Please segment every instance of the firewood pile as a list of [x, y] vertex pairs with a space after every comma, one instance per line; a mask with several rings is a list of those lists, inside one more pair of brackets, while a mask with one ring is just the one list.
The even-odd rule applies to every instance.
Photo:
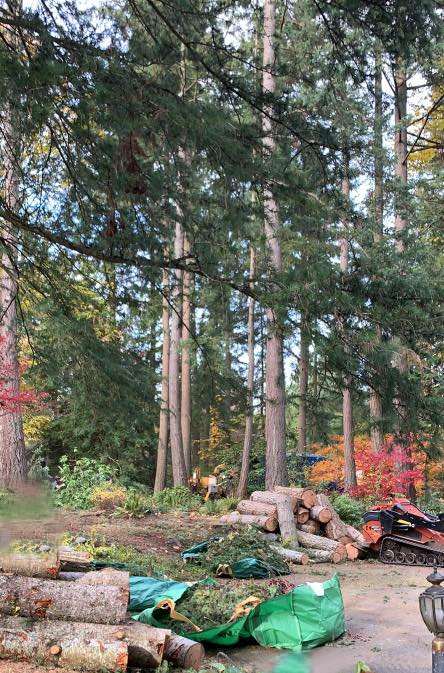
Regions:
[[273, 549], [289, 562], [305, 565], [310, 562], [323, 562], [338, 563], [347, 559], [354, 561], [364, 556], [368, 546], [360, 532], [355, 528], [343, 522], [331, 504], [327, 496], [321, 493], [317, 494], [310, 488], [296, 488], [276, 486], [273, 491], [257, 491], [252, 493], [249, 500], [240, 500], [236, 511], [222, 517], [220, 521], [225, 524], [255, 524], [268, 533], [280, 533], [282, 546], [274, 545]]
[[0, 557], [0, 565], [3, 572], [0, 576], [0, 659], [27, 661], [47, 666], [86, 671], [126, 671], [128, 667], [157, 668], [165, 659], [177, 667], [200, 669], [205, 650], [201, 644], [174, 634], [168, 629], [156, 628], [131, 620], [128, 610], [130, 586], [129, 573], [108, 568], [97, 572], [61, 572], [60, 558], [53, 554], [43, 558], [26, 555], [5, 554]]

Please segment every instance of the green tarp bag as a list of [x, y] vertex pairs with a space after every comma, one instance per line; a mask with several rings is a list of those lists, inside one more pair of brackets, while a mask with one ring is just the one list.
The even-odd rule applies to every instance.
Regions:
[[[241, 641], [254, 639], [261, 646], [299, 651], [303, 648], [311, 648], [334, 640], [344, 633], [345, 629], [344, 611], [339, 579], [337, 575], [321, 583], [300, 585], [287, 594], [262, 602], [247, 615], [228, 623], [203, 631], [186, 634], [188, 638], [204, 643], [227, 646], [235, 645]], [[152, 579], [150, 584], [152, 592], [148, 608], [132, 617], [139, 621], [161, 627], [165, 625], [165, 621], [169, 616], [167, 611], [153, 608], [166, 596], [176, 602], [172, 595], [179, 591], [179, 586], [184, 588], [182, 597], [189, 585], [178, 582], [171, 582], [171, 587], [160, 586], [166, 584], [151, 578], [131, 578], [142, 580]], [[159, 582], [159, 591], [154, 597], [155, 589], [153, 582]], [[132, 606], [137, 605], [136, 600], [130, 600], [130, 612]], [[180, 603], [176, 609], [180, 613]]]

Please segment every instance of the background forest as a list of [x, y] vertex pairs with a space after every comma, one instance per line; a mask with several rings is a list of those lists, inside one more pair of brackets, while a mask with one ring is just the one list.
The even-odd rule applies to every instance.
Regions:
[[[305, 479], [336, 483], [352, 493], [397, 492], [413, 494], [414, 487], [440, 490], [444, 384], [443, 243], [444, 62], [440, 2], [432, 0], [263, 0], [114, 0], [95, 3], [5, 0], [0, 7], [1, 164], [0, 237], [1, 273], [0, 296], [0, 483], [9, 487], [22, 481], [29, 465], [36, 476], [45, 464], [51, 473], [84, 457], [108, 466], [126, 484], [143, 484], [158, 491], [168, 485], [183, 486], [197, 464], [206, 472], [222, 461], [233, 470], [240, 495], [252, 484], [303, 483]], [[308, 474], [299, 455], [316, 452], [328, 457]]]

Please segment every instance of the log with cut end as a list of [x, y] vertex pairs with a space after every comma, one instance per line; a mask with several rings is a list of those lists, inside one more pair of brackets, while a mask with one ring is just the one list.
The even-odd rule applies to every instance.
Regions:
[[[250, 500], [254, 502], [259, 502], [269, 504], [276, 506], [278, 501], [282, 494], [278, 493], [274, 491], [255, 491], [250, 495]], [[292, 501], [293, 512], [296, 512], [298, 508], [299, 504], [298, 499], [290, 494]]]
[[87, 622], [115, 624], [126, 621], [129, 596], [129, 586], [123, 588], [119, 586], [93, 586], [76, 582], [62, 582], [37, 578], [19, 577], [2, 575], [0, 579], [0, 614], [26, 616], [35, 619], [42, 619], [69, 620], [77, 622]]
[[191, 668], [197, 670], [201, 668], [205, 652], [204, 648], [202, 644], [181, 636], [171, 634], [166, 640], [164, 652], [164, 658], [175, 666], [187, 669]]
[[315, 535], [319, 534], [321, 527], [320, 523], [317, 521], [310, 519], [304, 524], [300, 525], [298, 525], [298, 527], [301, 531]]
[[85, 551], [76, 551], [69, 547], [58, 547], [58, 557], [61, 563], [62, 570], [69, 571], [83, 570], [89, 566], [92, 560], [92, 555]]
[[307, 554], [311, 560], [317, 563], [332, 563], [334, 564], [342, 562], [344, 560], [344, 556], [341, 552], [316, 549], [306, 549]]
[[311, 489], [307, 488], [277, 486], [273, 487], [275, 492], [284, 494], [289, 495], [297, 500], [300, 505], [309, 509], [316, 505], [316, 496], [315, 492]]
[[363, 554], [361, 550], [357, 547], [355, 543], [350, 543], [346, 545], [347, 557], [350, 560], [354, 561], [362, 557]]
[[47, 553], [41, 556], [28, 554], [18, 554], [8, 553], [0, 555], [0, 570], [4, 573], [10, 573], [28, 577], [57, 578], [61, 565], [56, 552], [53, 553]]
[[128, 647], [125, 642], [116, 640], [108, 642], [93, 638], [85, 640], [75, 635], [68, 639], [62, 638], [56, 642], [54, 637], [51, 633], [43, 640], [41, 636], [26, 630], [11, 630], [0, 627], [0, 658], [42, 664], [53, 667], [65, 667], [76, 670], [85, 671], [101, 671], [106, 670], [111, 672], [126, 671], [128, 663]]
[[298, 539], [300, 544], [305, 547], [309, 548], [325, 550], [332, 552], [334, 551], [340, 553], [344, 559], [346, 556], [346, 548], [338, 542], [325, 537], [314, 535], [298, 530]]
[[282, 496], [277, 503], [277, 510], [279, 526], [282, 540], [283, 540], [289, 543], [293, 546], [299, 546], [297, 535], [297, 532], [292, 503], [292, 500], [290, 496]]
[[298, 524], [302, 525], [307, 523], [309, 519], [310, 514], [308, 509], [304, 507], [300, 506], [295, 517], [296, 520]]
[[310, 516], [311, 518], [324, 524], [329, 522], [331, 520], [332, 516], [331, 510], [321, 505], [316, 505], [310, 509]]
[[264, 530], [272, 532], [278, 529], [278, 522], [277, 518], [266, 516], [243, 515], [238, 512], [231, 512], [230, 514], [222, 516], [220, 519], [220, 523], [231, 524], [256, 525], [263, 528]]
[[331, 514], [331, 520], [325, 524], [325, 533], [330, 539], [337, 540], [340, 538], [348, 535], [346, 525], [341, 519], [331, 504], [327, 496], [323, 494], [317, 494], [317, 504], [330, 510]]
[[368, 549], [370, 545], [366, 541], [362, 533], [358, 530], [352, 526], [346, 523], [346, 529], [348, 534], [356, 544], [364, 550]]
[[270, 516], [277, 519], [277, 510], [276, 505], [252, 501], [250, 500], [241, 500], [237, 506], [237, 511], [242, 514], [254, 515], [263, 516]]
[[[44, 620], [32, 621], [18, 617], [5, 617], [0, 619], [0, 627], [9, 631], [24, 632], [27, 636], [38, 639], [43, 644], [50, 642], [54, 646], [58, 646], [63, 650], [63, 642], [68, 643], [77, 638], [85, 644], [92, 640], [99, 643], [112, 644], [122, 643], [127, 647], [128, 657], [128, 664], [133, 667], [148, 668], [156, 668], [162, 662], [166, 642], [171, 633], [169, 629], [157, 628], [133, 621], [125, 624], [111, 625]], [[96, 660], [94, 647], [90, 656], [86, 647], [85, 655], [82, 660], [85, 670], [97, 670], [91, 666]], [[102, 663], [98, 670], [106, 668]], [[58, 661], [60, 666], [60, 660], [56, 658], [52, 662]], [[71, 662], [68, 667], [75, 668]], [[88, 669], [88, 659], [91, 655], [90, 661]], [[113, 651], [108, 647], [109, 652]]]
[[288, 549], [278, 546], [273, 545], [272, 548], [274, 551], [287, 561], [297, 564], [306, 565], [309, 563], [309, 559], [308, 555], [304, 552]]
[[94, 586], [115, 586], [119, 587], [123, 590], [128, 590], [130, 581], [130, 576], [129, 572], [107, 567], [95, 572], [82, 573], [77, 579], [79, 586], [84, 584]]

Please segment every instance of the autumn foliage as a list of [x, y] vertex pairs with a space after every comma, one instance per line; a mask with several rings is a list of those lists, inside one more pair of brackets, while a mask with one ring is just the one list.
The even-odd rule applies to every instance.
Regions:
[[[417, 447], [412, 437], [402, 445], [392, 436], [387, 436], [384, 449], [378, 453], [374, 453], [371, 446], [370, 438], [366, 436], [355, 436], [355, 453], [358, 481], [358, 486], [351, 495], [362, 497], [374, 496], [382, 498], [396, 494], [405, 495], [412, 483], [419, 492], [424, 488], [426, 468], [430, 476], [430, 470], [425, 452]], [[320, 455], [324, 455], [326, 459], [316, 464], [311, 468], [310, 481], [314, 484], [329, 482], [336, 482], [340, 488], [344, 484], [344, 449], [342, 436], [331, 436], [331, 444], [325, 447], [316, 446], [312, 448]]]
[[[15, 379], [15, 372], [10, 372], [7, 365], [0, 359], [0, 412], [12, 413], [22, 411], [24, 406], [29, 407], [29, 405], [35, 406], [40, 404], [42, 400], [42, 396], [35, 393], [35, 391], [25, 388], [23, 388], [18, 391], [14, 385], [12, 385]], [[20, 373], [22, 374], [29, 366], [28, 362], [24, 361], [20, 363]], [[0, 337], [0, 353], [2, 344], [4, 337]]]

